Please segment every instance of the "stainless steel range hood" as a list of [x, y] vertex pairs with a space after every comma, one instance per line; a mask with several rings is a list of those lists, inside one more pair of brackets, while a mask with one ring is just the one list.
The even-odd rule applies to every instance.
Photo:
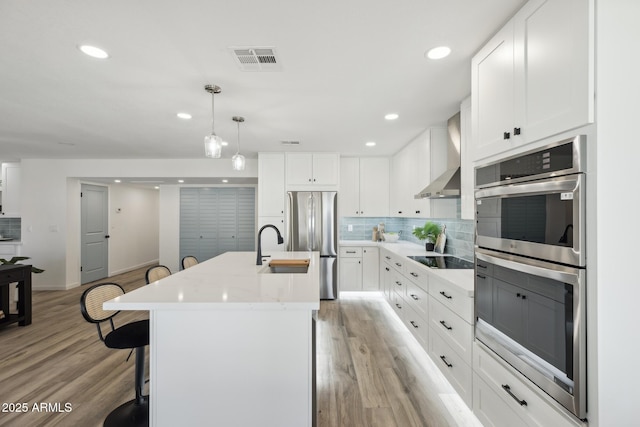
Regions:
[[415, 199], [430, 198], [451, 198], [460, 197], [461, 180], [460, 171], [460, 142], [461, 138], [460, 123], [460, 114], [459, 112], [448, 120], [447, 125], [448, 132], [447, 149], [447, 170], [428, 185], [424, 189], [414, 196]]

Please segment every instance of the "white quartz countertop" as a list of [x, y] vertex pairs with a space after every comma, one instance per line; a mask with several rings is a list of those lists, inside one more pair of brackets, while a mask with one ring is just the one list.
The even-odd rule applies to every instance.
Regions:
[[[394, 243], [380, 242], [375, 242], [368, 240], [343, 240], [339, 241], [339, 246], [365, 246], [382, 248], [402, 257], [413, 256], [443, 256], [443, 254], [432, 252], [427, 252], [423, 245], [419, 245], [414, 243], [400, 240]], [[460, 288], [470, 297], [474, 297], [474, 269], [436, 269], [427, 267], [409, 258], [405, 259], [413, 265], [417, 266], [430, 274], [447, 281], [452, 284]], [[444, 256], [450, 256], [445, 253]]]
[[272, 259], [311, 259], [307, 274], [262, 273], [267, 270], [269, 261], [264, 261], [262, 266], [256, 266], [256, 252], [228, 252], [221, 255], [174, 274], [104, 303], [103, 308], [110, 310], [178, 310], [182, 309], [197, 310], [227, 310], [248, 309], [259, 310], [266, 309], [319, 310], [319, 252], [270, 252]]

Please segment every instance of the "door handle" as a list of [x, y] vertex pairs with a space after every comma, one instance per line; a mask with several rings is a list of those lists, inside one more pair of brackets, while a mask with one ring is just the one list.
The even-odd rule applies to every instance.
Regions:
[[105, 235], [105, 238], [108, 239], [110, 238], [110, 235]]

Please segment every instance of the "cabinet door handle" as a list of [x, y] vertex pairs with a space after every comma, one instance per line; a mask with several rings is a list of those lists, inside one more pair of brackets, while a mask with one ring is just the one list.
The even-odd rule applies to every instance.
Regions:
[[411, 297], [416, 301], [420, 300], [419, 299], [419, 297], [418, 296], [414, 294], [410, 294]]
[[504, 140], [506, 140], [510, 139], [510, 133], [508, 132], [504, 132], [503, 137]]
[[420, 327], [414, 323], [416, 322], [413, 321], [410, 321], [410, 323], [413, 327], [417, 329], [418, 328]]
[[449, 363], [448, 362], [446, 359], [447, 358], [443, 355], [440, 356], [440, 357], [443, 362], [444, 362], [447, 367], [452, 368], [453, 365]]
[[419, 275], [413, 272], [410, 272], [410, 276], [411, 274], [412, 276], [417, 278], [418, 276], [419, 278]]
[[316, 179], [314, 177], [313, 182], [316, 182]]
[[308, 182], [311, 182], [312, 181], [310, 177], [308, 180]]
[[527, 402], [524, 400], [520, 400], [511, 390], [509, 385], [505, 384], [501, 386], [512, 398], [522, 406], [527, 406]]
[[452, 296], [448, 295], [443, 291], [441, 291], [440, 294], [446, 298], [448, 299], [452, 299]]
[[398, 211], [398, 214], [402, 214], [402, 211]]
[[452, 326], [451, 328], [449, 325], [448, 326], [444, 320], [439, 321], [440, 324], [448, 330], [452, 330]]
[[521, 133], [521, 128], [517, 127], [513, 130], [514, 135], [520, 135]]
[[389, 271], [391, 270], [387, 267], [385, 267], [386, 272], [387, 271]]
[[417, 214], [420, 214], [421, 212], [422, 211], [418, 210], [414, 212]]

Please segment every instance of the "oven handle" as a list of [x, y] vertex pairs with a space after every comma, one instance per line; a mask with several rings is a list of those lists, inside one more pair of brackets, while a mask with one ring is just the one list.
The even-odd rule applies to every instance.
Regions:
[[479, 189], [475, 191], [475, 199], [499, 196], [520, 195], [529, 195], [544, 194], [562, 192], [576, 192], [583, 185], [584, 179], [584, 173], [555, 177], [537, 181], [514, 184], [509, 184], [501, 186], [483, 189]]
[[578, 286], [582, 275], [584, 271], [580, 269], [572, 267], [511, 255], [479, 248], [476, 248], [476, 258], [496, 265], [530, 274], [535, 276], [542, 277], [570, 284], [574, 286]]

